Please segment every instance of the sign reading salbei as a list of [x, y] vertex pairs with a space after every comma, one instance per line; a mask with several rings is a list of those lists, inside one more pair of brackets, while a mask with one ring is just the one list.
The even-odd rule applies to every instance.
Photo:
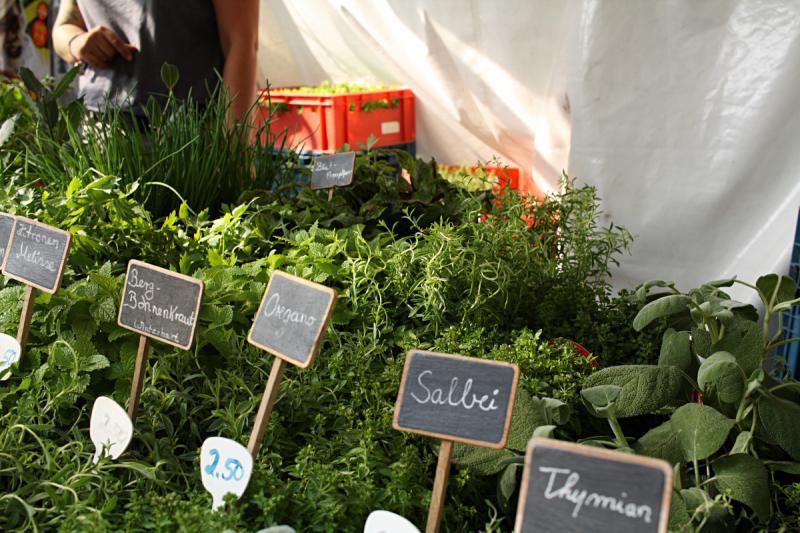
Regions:
[[185, 349], [190, 349], [193, 340], [204, 287], [203, 281], [132, 259], [129, 263], [119, 313], [118, 322], [120, 326], [149, 337]]
[[476, 358], [413, 350], [408, 353], [394, 415], [394, 428], [449, 440], [495, 448], [504, 448], [507, 439], [519, 376], [519, 367], [510, 363], [485, 360]]
[[3, 271], [5, 275], [51, 294], [56, 292], [61, 282], [71, 244], [71, 234], [66, 231], [39, 223], [22, 217], [15, 217], [10, 241], [3, 254]]
[[280, 271], [274, 271], [271, 277], [248, 337], [249, 342], [295, 365], [306, 368], [311, 364], [326, 327], [336, 299], [335, 290]]
[[575, 533], [587, 531], [602, 533], [662, 533], [667, 531], [672, 485], [672, 468], [665, 461], [554, 440], [534, 438], [528, 447], [515, 529], [516, 533]]

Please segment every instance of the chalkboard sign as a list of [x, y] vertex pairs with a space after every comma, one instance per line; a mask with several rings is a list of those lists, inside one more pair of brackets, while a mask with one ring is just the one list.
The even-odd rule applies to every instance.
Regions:
[[355, 152], [341, 153], [321, 156], [316, 159], [312, 168], [311, 189], [320, 189], [349, 186], [353, 180], [354, 167], [355, 161]]
[[23, 217], [15, 217], [11, 238], [4, 255], [2, 270], [7, 277], [18, 280], [51, 294], [56, 292], [60, 285], [70, 248], [72, 236], [69, 232], [45, 225]]
[[587, 532], [630, 533], [667, 532], [672, 486], [672, 468], [665, 461], [554, 440], [534, 438], [528, 446], [515, 529], [517, 533], [570, 533]]
[[302, 368], [308, 368], [313, 361], [329, 320], [336, 298], [336, 292], [332, 289], [280, 271], [274, 271], [271, 277], [248, 337], [250, 343]]
[[129, 263], [117, 323], [122, 327], [162, 342], [184, 349], [189, 349], [193, 341], [204, 286], [203, 281], [132, 259]]
[[2, 265], [11, 236], [13, 228], [15, 217], [4, 213], [0, 213], [0, 265]]
[[394, 428], [444, 439], [494, 448], [503, 448], [506, 442], [519, 378], [519, 367], [510, 363], [484, 360], [476, 358], [413, 350], [408, 353], [394, 415]]

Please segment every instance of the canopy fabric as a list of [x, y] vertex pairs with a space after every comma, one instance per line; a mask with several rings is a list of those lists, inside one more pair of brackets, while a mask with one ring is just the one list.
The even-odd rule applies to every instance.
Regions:
[[676, 280], [682, 288], [734, 274], [751, 281], [762, 273], [787, 269], [800, 196], [800, 112], [800, 3], [783, 0], [650, 0], [642, 3], [625, 0], [262, 0], [260, 75], [278, 86], [364, 80], [406, 85], [418, 96], [418, 153], [457, 165], [496, 156], [523, 169], [531, 177], [531, 190], [554, 191], [562, 170], [599, 188], [608, 220], [625, 226], [637, 236], [631, 253], [613, 279], [617, 287], [632, 286], [654, 277]]

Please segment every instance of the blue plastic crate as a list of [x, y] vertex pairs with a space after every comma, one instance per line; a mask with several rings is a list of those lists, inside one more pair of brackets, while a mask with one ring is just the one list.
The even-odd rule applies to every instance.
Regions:
[[[787, 366], [787, 377], [791, 377], [795, 379], [800, 379], [800, 342], [793, 342], [793, 343], [781, 346], [777, 350], [778, 355], [785, 359]], [[795, 307], [791, 312], [784, 315], [783, 326], [784, 324], [784, 338], [787, 339], [800, 337], [800, 307]]]
[[[787, 363], [787, 375], [796, 379], [800, 379], [800, 342], [796, 342], [778, 347], [777, 354], [785, 359]], [[797, 287], [796, 296], [800, 297], [800, 212], [799, 210], [795, 236], [791, 258], [789, 275], [797, 282]], [[796, 338], [800, 337], [800, 306], [792, 308], [791, 312], [784, 315], [783, 325], [784, 327], [784, 339]]]
[[[416, 156], [416, 142], [411, 142], [402, 144], [387, 146], [373, 149], [377, 151], [386, 150], [400, 150], [408, 152], [413, 156]], [[331, 155], [324, 152], [317, 152], [303, 151], [298, 153], [300, 163], [307, 166], [311, 165], [314, 158], [323, 155]], [[359, 152], [363, 154], [363, 150]]]

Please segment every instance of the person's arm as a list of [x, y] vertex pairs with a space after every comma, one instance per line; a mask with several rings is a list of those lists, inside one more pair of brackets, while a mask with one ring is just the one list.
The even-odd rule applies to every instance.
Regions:
[[221, 44], [225, 60], [223, 79], [232, 99], [232, 119], [241, 122], [256, 99], [256, 72], [258, 41], [259, 11], [259, 0], [213, 0], [217, 21]]
[[125, 42], [115, 33], [110, 29], [103, 26], [99, 26], [88, 30], [78, 6], [76, 0], [62, 0], [52, 31], [53, 43], [56, 53], [66, 61], [70, 63], [83, 62], [95, 68], [104, 69], [109, 68], [108, 63], [117, 53], [130, 62], [133, 58], [133, 53], [137, 51], [135, 47]]

